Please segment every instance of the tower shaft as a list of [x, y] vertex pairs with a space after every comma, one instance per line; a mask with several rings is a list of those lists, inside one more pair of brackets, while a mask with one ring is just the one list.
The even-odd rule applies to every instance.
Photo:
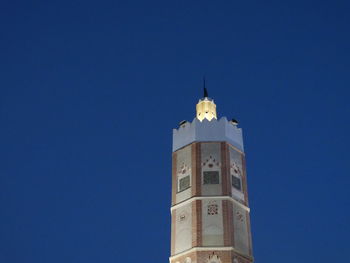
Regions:
[[187, 123], [174, 130], [173, 137], [172, 172], [171, 240], [171, 252], [170, 263], [249, 263], [253, 261], [250, 223], [246, 172], [241, 129], [224, 118], [220, 119], [202, 120], [195, 118], [192, 123]]

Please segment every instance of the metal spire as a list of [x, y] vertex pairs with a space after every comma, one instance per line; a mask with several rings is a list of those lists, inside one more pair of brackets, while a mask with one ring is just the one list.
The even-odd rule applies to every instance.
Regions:
[[206, 88], [206, 86], [205, 75], [203, 78], [203, 85], [204, 93], [204, 97], [208, 97], [208, 92]]

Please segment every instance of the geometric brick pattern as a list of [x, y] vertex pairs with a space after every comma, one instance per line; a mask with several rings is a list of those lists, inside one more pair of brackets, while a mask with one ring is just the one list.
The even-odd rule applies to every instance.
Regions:
[[[220, 181], [221, 189], [221, 194], [213, 196], [202, 196], [203, 175], [201, 165], [206, 160], [201, 160], [201, 149], [204, 143], [208, 144], [209, 142], [195, 142], [184, 147], [191, 147], [190, 151], [191, 175], [191, 186], [188, 190], [188, 195], [187, 199], [177, 200], [178, 192], [178, 172], [176, 169], [178, 160], [177, 155], [181, 149], [173, 152], [172, 161], [172, 205], [171, 252], [170, 263], [185, 263], [189, 262], [194, 263], [253, 263], [251, 240], [251, 234], [248, 203], [248, 196], [246, 174], [244, 153], [243, 153], [226, 142], [212, 142], [220, 145], [220, 171], [221, 177]], [[191, 222], [191, 231], [192, 247], [186, 250], [175, 253], [176, 231], [176, 224], [180, 217], [176, 214], [177, 210], [186, 204], [190, 204], [192, 213]], [[203, 246], [203, 215], [208, 216], [219, 216], [222, 221], [223, 231], [222, 239], [223, 243], [220, 245], [215, 245], [207, 247]], [[242, 190], [244, 197], [244, 201], [236, 201], [232, 196], [232, 186], [230, 170], [230, 148], [238, 152], [241, 159], [242, 167]], [[238, 235], [248, 232], [248, 252], [244, 253], [236, 248], [235, 240], [241, 240]], [[243, 230], [235, 228], [235, 220], [242, 220], [246, 218]], [[203, 207], [204, 200], [208, 200], [209, 197], [216, 201], [210, 203], [211, 207]], [[241, 211], [246, 211], [244, 215], [234, 210], [237, 206], [242, 207]], [[215, 204], [221, 204], [222, 211], [215, 210], [219, 207]]]

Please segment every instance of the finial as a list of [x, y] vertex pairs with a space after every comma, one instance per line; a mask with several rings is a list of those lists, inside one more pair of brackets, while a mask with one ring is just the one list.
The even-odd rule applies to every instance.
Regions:
[[208, 92], [206, 88], [206, 86], [205, 75], [203, 78], [203, 84], [204, 94], [204, 98], [207, 97], [208, 97]]

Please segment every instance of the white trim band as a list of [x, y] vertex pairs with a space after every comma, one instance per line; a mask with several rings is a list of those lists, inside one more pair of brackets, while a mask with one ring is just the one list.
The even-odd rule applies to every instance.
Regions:
[[171, 207], [171, 212], [176, 209], [197, 200], [214, 200], [212, 199], [219, 200], [227, 200], [232, 202], [238, 205], [242, 208], [249, 212], [250, 212], [250, 208], [242, 204], [233, 198], [229, 196], [202, 196], [198, 197], [193, 197], [186, 200]]
[[252, 260], [254, 258], [248, 255], [245, 255], [236, 250], [234, 247], [193, 247], [193, 248], [186, 250], [170, 257], [169, 258], [169, 262], [174, 259], [185, 255], [189, 253], [195, 252], [206, 251], [233, 251], [239, 255], [241, 256]]

